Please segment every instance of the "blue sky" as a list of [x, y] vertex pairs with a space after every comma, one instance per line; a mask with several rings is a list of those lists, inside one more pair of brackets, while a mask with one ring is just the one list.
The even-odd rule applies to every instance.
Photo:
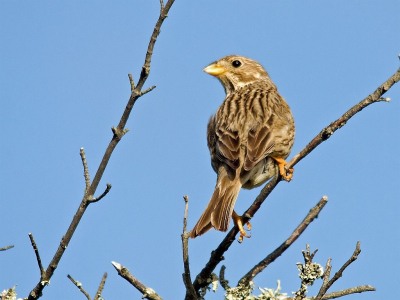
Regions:
[[[193, 227], [212, 194], [216, 177], [211, 167], [205, 136], [207, 120], [223, 101], [224, 91], [219, 82], [201, 70], [211, 62], [229, 54], [240, 54], [257, 60], [264, 66], [291, 108], [296, 122], [296, 139], [290, 158], [300, 151], [318, 132], [372, 92], [399, 68], [400, 38], [400, 1], [175, 1], [155, 46], [150, 76], [144, 87], [158, 86], [136, 103], [127, 125], [130, 130], [114, 151], [96, 194], [100, 194], [108, 183], [114, 185], [105, 199], [89, 206], [42, 299], [85, 299], [67, 277], [67, 273], [83, 283], [83, 287], [93, 296], [104, 272], [109, 272], [103, 295], [107, 299], [140, 299], [142, 294], [117, 275], [110, 262], [115, 260], [125, 266], [146, 285], [154, 289], [165, 299], [183, 299], [184, 293], [181, 239], [184, 204], [182, 195], [190, 195], [188, 228]], [[159, 14], [159, 0], [135, 1], [0, 1], [0, 122], [2, 139], [0, 161], [1, 190], [0, 247], [15, 244], [14, 248], [0, 254], [0, 290], [17, 285], [18, 296], [26, 297], [39, 280], [39, 272], [28, 236], [30, 231], [35, 237], [43, 262], [47, 266], [79, 205], [84, 191], [84, 181], [79, 149], [84, 146], [92, 179], [112, 135], [110, 128], [117, 125], [130, 94], [128, 72], [137, 81], [151, 33]], [[399, 211], [400, 83], [385, 94], [393, 101], [373, 104], [357, 115], [295, 167], [294, 179], [290, 183], [282, 182], [263, 205], [252, 221], [252, 237], [241, 244], [234, 243], [225, 257], [226, 277], [233, 284], [251, 268], [285, 240], [324, 194], [330, 199], [319, 217], [283, 255], [255, 279], [255, 286], [275, 288], [277, 279], [281, 279], [282, 291], [290, 294], [301, 286], [295, 263], [303, 260], [301, 252], [309, 242], [311, 249], [319, 248], [315, 261], [323, 265], [330, 256], [335, 273], [353, 252], [357, 241], [361, 241], [362, 253], [330, 291], [368, 284], [377, 288], [376, 292], [349, 296], [345, 299], [392, 299], [398, 279], [400, 243]], [[189, 242], [192, 278], [200, 271], [225, 234], [212, 231]], [[241, 213], [250, 205], [261, 189], [240, 192], [235, 211]], [[208, 299], [222, 299], [222, 290], [209, 295]], [[308, 295], [315, 295], [321, 283], [317, 282]]]

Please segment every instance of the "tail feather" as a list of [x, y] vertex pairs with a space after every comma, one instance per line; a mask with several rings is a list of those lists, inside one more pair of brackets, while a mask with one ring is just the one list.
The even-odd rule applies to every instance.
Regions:
[[242, 185], [238, 176], [234, 180], [230, 180], [223, 167], [223, 172], [219, 172], [217, 183], [213, 194], [205, 210], [197, 223], [190, 233], [190, 237], [194, 238], [203, 234], [212, 228], [224, 232], [228, 230], [231, 217], [236, 200]]

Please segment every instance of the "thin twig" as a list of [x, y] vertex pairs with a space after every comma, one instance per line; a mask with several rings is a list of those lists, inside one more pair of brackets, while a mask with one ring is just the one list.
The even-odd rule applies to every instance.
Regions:
[[91, 300], [91, 298], [89, 294], [83, 289], [82, 284], [74, 279], [68, 274], [67, 276], [76, 287], [85, 295], [88, 300]]
[[111, 184], [107, 183], [106, 190], [98, 197], [92, 199], [88, 199], [88, 203], [92, 203], [96, 202], [100, 200], [105, 196], [107, 195], [110, 190], [112, 186]]
[[187, 291], [185, 299], [189, 300], [190, 299], [197, 299], [198, 297], [192, 283], [191, 279], [189, 263], [188, 244], [189, 234], [188, 236], [187, 229], [187, 222], [188, 206], [189, 198], [187, 195], [183, 197], [185, 202], [185, 208], [183, 226], [183, 232], [181, 236], [182, 240], [183, 256], [184, 269], [184, 273], [182, 274], [184, 283]]
[[[323, 300], [333, 299], [338, 298], [343, 296], [352, 294], [356, 293], [360, 293], [368, 291], [375, 291], [377, 290], [373, 287], [369, 285], [363, 285], [365, 286], [360, 286], [347, 289], [330, 293], [323, 296], [322, 299]], [[316, 300], [316, 298], [315, 297], [311, 297], [310, 300]]]
[[140, 94], [140, 96], [144, 96], [142, 95], [146, 94], [151, 91], [155, 88], [157, 87], [155, 86], [153, 86], [149, 88], [144, 91], [143, 90]]
[[85, 190], [85, 194], [87, 193], [90, 187], [90, 178], [87, 163], [84, 150], [83, 146], [80, 150], [80, 154], [84, 170], [84, 176], [86, 185]]
[[[171, 7], [175, 0], [169, 0], [165, 6], [161, 11], [153, 31], [147, 50], [144, 62], [138, 84], [133, 90], [117, 127], [117, 132], [122, 134], [117, 136], [115, 133], [107, 148], [88, 191], [86, 192], [76, 213], [74, 216], [66, 233], [61, 240], [58, 248], [46, 270], [46, 278], [50, 280], [62, 257], [84, 213], [91, 202], [86, 201], [93, 196], [96, 191], [110, 158], [122, 135], [126, 133], [128, 129], [124, 129], [128, 120], [134, 104], [141, 95], [141, 90], [149, 75], [150, 69], [150, 65], [155, 43], [160, 32], [160, 29]], [[27, 300], [32, 300], [40, 298], [45, 285], [44, 286], [40, 280], [38, 283], [30, 293]], [[132, 87], [133, 80], [132, 79], [131, 86]]]
[[[329, 259], [327, 264], [327, 268], [325, 271], [324, 277], [324, 281], [317, 296], [316, 295], [315, 300], [321, 300], [327, 291], [333, 284], [333, 283], [341, 277], [344, 270], [353, 262], [357, 259], [361, 251], [360, 246], [360, 242], [357, 242], [357, 245], [355, 250], [349, 260], [342, 266], [338, 272], [336, 272], [334, 276], [328, 281], [330, 273], [331, 266], [330, 265], [330, 259]], [[329, 267], [329, 273], [328, 271], [327, 273], [328, 269]]]
[[14, 247], [14, 245], [10, 245], [5, 247], [0, 248], [0, 251], [4, 251]]
[[[348, 120], [357, 113], [369, 105], [376, 102], [382, 101], [381, 96], [385, 93], [396, 83], [400, 80], [400, 67], [394, 74], [366, 98], [354, 106], [341, 117], [322, 130], [305, 148], [291, 159], [286, 166], [288, 169], [294, 166], [305, 157], [320, 144], [327, 139], [338, 129], [345, 125]], [[213, 251], [209, 260], [206, 265], [197, 276], [193, 284], [197, 292], [201, 288], [207, 285], [207, 279], [211, 274], [222, 259], [224, 254], [229, 248], [235, 240], [236, 235], [239, 232], [237, 226], [234, 226], [227, 234], [216, 250]], [[245, 223], [253, 217], [267, 197], [281, 180], [280, 176], [274, 176], [264, 187], [253, 203], [243, 215], [243, 223]]]
[[101, 282], [94, 298], [94, 300], [99, 300], [101, 297], [102, 291], [104, 288], [105, 282], [107, 277], [107, 273], [104, 273], [104, 274], [102, 278]]
[[[265, 258], [256, 265], [244, 276], [240, 280], [237, 284], [248, 285], [253, 278], [261, 272], [287, 249], [292, 245], [314, 219], [318, 217], [318, 215], [323, 208], [326, 204], [329, 199], [325, 196], [320, 199], [320, 200], [315, 207], [312, 208], [304, 219], [299, 225], [293, 232], [290, 237], [271, 253]], [[315, 251], [312, 255], [312, 258], [315, 254]]]
[[160, 2], [161, 12], [164, 8], [164, 5], [163, 0], [160, 0]]
[[35, 241], [33, 237], [32, 233], [30, 233], [28, 234], [31, 242], [31, 244], [35, 253], [37, 261], [41, 276], [41, 281], [47, 281], [47, 278], [45, 278], [45, 271], [42, 264], [39, 252]]
[[144, 298], [146, 298], [152, 300], [162, 300], [162, 299], [153, 289], [149, 288], [144, 285], [136, 278], [130, 273], [128, 269], [124, 267], [120, 264], [116, 262], [112, 262], [113, 266], [117, 270], [119, 275], [125, 279], [130, 283], [143, 294], [142, 300]]
[[131, 87], [131, 93], [134, 92], [135, 88], [135, 86], [133, 78], [131, 73], [128, 74], [128, 75]]
[[229, 281], [225, 279], [225, 269], [226, 269], [225, 265], [223, 265], [220, 270], [219, 276], [219, 280], [221, 285], [226, 292], [229, 288], [230, 290]]
[[[377, 290], [373, 287], [369, 285], [363, 285], [365, 286], [360, 286], [334, 292], [326, 294], [322, 297], [322, 300], [326, 300], [333, 299], [348, 295], [357, 293], [361, 293], [369, 291], [375, 291]], [[314, 297], [307, 297], [303, 299], [305, 300], [315, 300], [317, 296], [312, 296]], [[295, 300], [295, 297], [287, 297], [282, 300]]]

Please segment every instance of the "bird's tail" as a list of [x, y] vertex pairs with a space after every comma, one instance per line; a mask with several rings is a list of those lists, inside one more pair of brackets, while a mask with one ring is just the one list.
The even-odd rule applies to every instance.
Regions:
[[219, 171], [217, 182], [214, 192], [205, 210], [197, 223], [190, 233], [190, 237], [194, 238], [203, 234], [212, 228], [225, 232], [228, 230], [234, 206], [242, 184], [241, 184], [239, 176], [235, 176], [234, 180], [230, 180], [224, 167], [221, 167]]

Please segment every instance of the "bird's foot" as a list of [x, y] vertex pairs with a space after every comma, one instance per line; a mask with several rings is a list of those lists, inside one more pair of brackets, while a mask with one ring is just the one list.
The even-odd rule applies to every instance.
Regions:
[[[232, 218], [234, 222], [238, 227], [240, 233], [239, 242], [240, 244], [243, 240], [243, 237], [251, 238], [251, 235], [247, 235], [243, 225], [243, 221], [241, 216], [237, 215], [235, 211], [233, 211], [232, 216]], [[251, 226], [250, 222], [246, 222], [247, 229], [250, 231], [251, 230]]]
[[294, 170], [293, 168], [286, 170], [285, 165], [286, 167], [287, 163], [284, 159], [280, 158], [271, 157], [276, 161], [277, 161], [279, 169], [280, 174], [284, 180], [289, 181], [292, 179]]

